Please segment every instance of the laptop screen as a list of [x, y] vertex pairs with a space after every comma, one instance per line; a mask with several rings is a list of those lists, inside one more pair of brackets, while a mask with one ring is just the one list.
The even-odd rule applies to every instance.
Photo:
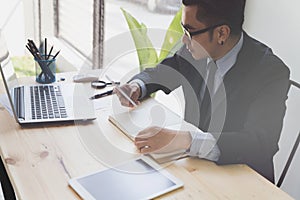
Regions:
[[10, 58], [8, 49], [7, 48], [4, 36], [3, 35], [0, 29], [0, 62], [3, 74], [2, 73], [2, 78], [6, 80], [7, 85], [10, 90], [14, 87], [18, 86], [18, 83], [16, 75]]
[[[18, 81], [12, 64], [6, 44], [5, 39], [0, 29], [0, 68], [1, 74], [5, 87], [7, 91], [8, 97], [11, 104], [12, 105], [14, 105], [13, 96], [13, 88], [18, 86]], [[12, 110], [15, 111], [15, 109]]]
[[14, 71], [14, 69], [11, 61], [8, 56], [4, 61], [1, 61], [2, 76], [2, 77], [5, 81], [9, 89], [11, 93], [11, 91], [13, 88], [18, 86], [18, 83], [16, 75]]

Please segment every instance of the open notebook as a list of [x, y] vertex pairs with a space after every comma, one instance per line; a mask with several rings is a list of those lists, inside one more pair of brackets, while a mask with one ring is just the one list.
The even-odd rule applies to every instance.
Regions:
[[[115, 114], [109, 116], [109, 121], [122, 131], [123, 133], [131, 139], [134, 140], [135, 136], [142, 130], [150, 126], [157, 126], [170, 129], [177, 130], [194, 131], [198, 130], [198, 128], [187, 122], [178, 115], [163, 105], [152, 98], [151, 98], [144, 101], [135, 109], [128, 111]], [[184, 151], [176, 151], [178, 152], [164, 153], [155, 153], [150, 154], [158, 163], [162, 163], [181, 158], [187, 156]]]

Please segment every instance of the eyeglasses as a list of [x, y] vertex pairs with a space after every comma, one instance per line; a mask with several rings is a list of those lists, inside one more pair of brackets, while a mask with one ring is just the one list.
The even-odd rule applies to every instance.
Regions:
[[212, 30], [219, 26], [225, 25], [223, 24], [218, 24], [211, 26], [208, 27], [197, 31], [193, 32], [188, 31], [186, 27], [182, 24], [182, 23], [181, 21], [181, 25], [183, 29], [186, 36], [191, 40], [192, 40], [192, 37], [196, 35], [202, 34], [210, 30]]

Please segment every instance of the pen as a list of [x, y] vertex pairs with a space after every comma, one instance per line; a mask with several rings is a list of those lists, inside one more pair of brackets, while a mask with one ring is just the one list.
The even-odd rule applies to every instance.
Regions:
[[119, 87], [118, 86], [115, 82], [110, 79], [107, 75], [105, 75], [108, 80], [113, 84], [111, 85], [115, 85], [115, 89], [119, 91], [122, 95], [124, 97], [135, 107], [137, 107], [137, 105], [124, 91]]
[[45, 53], [44, 51], [44, 56], [45, 60], [48, 60], [47, 55], [47, 38], [45, 38], [45, 43], [44, 41], [45, 45], [44, 43], [45, 47], [44, 45], [45, 51], [44, 49]]
[[102, 97], [108, 96], [113, 94], [113, 90], [109, 90], [109, 91], [98, 94], [95, 95], [89, 98], [91, 100], [98, 99]]
[[53, 48], [53, 46], [52, 46], [47, 57], [47, 59], [49, 59], [51, 55]]
[[28, 39], [28, 45], [26, 45], [26, 47], [32, 54], [39, 64], [42, 70], [42, 73], [39, 75], [41, 76], [43, 72], [45, 74], [45, 78], [48, 79], [48, 78], [51, 79], [55, 76], [53, 74], [45, 63], [40, 61], [40, 60], [44, 60], [43, 59], [34, 42], [33, 41], [33, 40]]
[[26, 47], [34, 57], [35, 59], [36, 57], [33, 52], [29, 47], [27, 44]]
[[[60, 52], [60, 50], [53, 56], [52, 60], [54, 60]], [[49, 64], [50, 64], [50, 63], [49, 62]]]

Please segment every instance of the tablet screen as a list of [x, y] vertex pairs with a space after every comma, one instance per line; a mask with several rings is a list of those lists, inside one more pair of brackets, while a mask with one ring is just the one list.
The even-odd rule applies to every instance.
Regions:
[[[159, 171], [154, 168], [143, 159], [140, 159], [135, 160], [131, 161], [117, 167], [118, 168], [113, 168], [102, 171], [86, 176], [75, 179], [79, 186], [95, 199], [126, 199], [130, 200], [139, 199], [147, 199], [155, 197], [177, 188], [181, 186], [176, 180], [170, 177], [170, 174], [162, 173], [161, 170]], [[77, 188], [78, 186], [73, 187], [74, 185], [70, 185], [77, 191], [79, 195], [85, 198], [80, 192]]]

